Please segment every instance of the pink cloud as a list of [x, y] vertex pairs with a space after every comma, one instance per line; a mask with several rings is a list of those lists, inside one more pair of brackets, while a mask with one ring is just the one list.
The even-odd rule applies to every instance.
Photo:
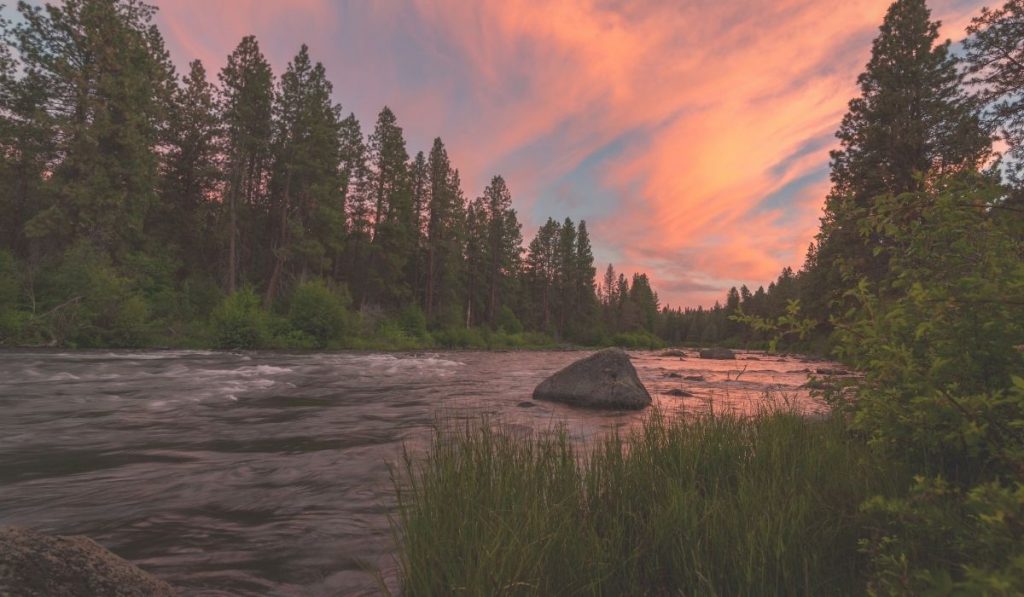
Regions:
[[[828, 163], [829, 140], [856, 91], [855, 80], [866, 61], [889, 0], [850, 0], [839, 3], [814, 0], [696, 1], [522, 0], [414, 0], [411, 5], [388, 2], [338, 3], [327, 0], [277, 2], [262, 0], [177, 0], [163, 2], [160, 22], [177, 59], [201, 58], [214, 73], [243, 34], [256, 33], [278, 71], [302, 41], [307, 43], [335, 81], [340, 102], [355, 104], [365, 128], [371, 127], [376, 108], [391, 104], [411, 139], [425, 145], [434, 135], [442, 135], [472, 197], [493, 173], [504, 173], [522, 214], [543, 194], [556, 196], [584, 160], [614, 141], [629, 137], [619, 153], [606, 159], [597, 182], [616, 199], [616, 205], [573, 205], [590, 225], [599, 253], [619, 255], [617, 269], [649, 272], [664, 301], [676, 305], [714, 302], [733, 284], [765, 285], [786, 265], [798, 267], [817, 226], [828, 181], [820, 180], [771, 210], [759, 206], [763, 199], [817, 173]], [[933, 3], [933, 17], [948, 20], [942, 33], [956, 38], [980, 5], [946, 0]], [[558, 205], [543, 210], [558, 217]]]

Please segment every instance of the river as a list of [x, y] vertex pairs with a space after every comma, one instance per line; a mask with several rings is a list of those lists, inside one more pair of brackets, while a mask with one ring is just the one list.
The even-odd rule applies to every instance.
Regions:
[[[398, 587], [390, 518], [394, 506], [389, 470], [405, 445], [420, 451], [428, 444], [433, 423], [440, 417], [481, 417], [537, 431], [564, 424], [579, 443], [618, 427], [636, 425], [645, 414], [632, 412], [594, 412], [530, 400], [531, 391], [545, 376], [588, 354], [584, 352], [447, 352], [422, 354], [157, 351], [131, 352], [0, 351], [0, 526], [23, 526], [54, 534], [83, 534], [192, 595], [379, 595], [378, 575], [392, 591]], [[713, 410], [749, 413], [763, 407], [766, 389], [805, 413], [824, 410], [802, 387], [815, 365], [798, 358], [741, 352], [737, 361], [700, 360], [692, 350], [682, 359], [639, 350], [631, 356], [657, 407], [670, 416]], [[672, 389], [686, 390], [691, 397], [668, 396]]]

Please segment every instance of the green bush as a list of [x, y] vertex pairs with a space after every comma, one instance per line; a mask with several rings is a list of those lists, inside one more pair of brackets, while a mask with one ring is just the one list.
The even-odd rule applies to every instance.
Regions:
[[149, 304], [130, 279], [116, 269], [106, 254], [83, 242], [68, 250], [57, 267], [48, 273], [41, 282], [40, 295], [52, 297], [41, 311], [40, 322], [54, 343], [83, 347], [134, 347], [146, 344], [151, 333]]
[[279, 334], [274, 334], [273, 346], [276, 348], [287, 350], [311, 350], [319, 347], [317, 340], [304, 332], [296, 330], [287, 330]]
[[885, 458], [905, 462], [918, 477], [899, 497], [877, 497], [864, 505], [875, 520], [861, 547], [872, 560], [871, 588], [879, 593], [930, 594], [1020, 594], [1024, 552], [1024, 490], [1020, 489], [1024, 462], [1024, 354], [1015, 346], [1024, 342], [1024, 264], [1016, 253], [1015, 234], [980, 206], [990, 202], [1001, 190], [969, 180], [942, 181], [926, 192], [877, 198], [871, 211], [860, 215], [864, 236], [873, 238], [880, 256], [888, 260], [888, 274], [875, 286], [861, 279], [847, 295], [855, 306], [836, 322], [836, 341], [842, 357], [865, 372], [854, 401], [836, 400], [836, 407], [850, 409], [851, 427]]
[[22, 335], [22, 331], [26, 322], [27, 315], [19, 312], [18, 306], [20, 288], [17, 267], [13, 257], [7, 251], [0, 251], [0, 345], [8, 345], [16, 343]]
[[301, 284], [295, 289], [291, 297], [288, 319], [292, 328], [307, 335], [313, 339], [316, 347], [324, 348], [336, 341], [340, 341], [350, 327], [348, 309], [351, 302], [346, 290], [332, 291], [321, 279]]
[[498, 312], [496, 319], [496, 329], [512, 335], [523, 333], [524, 327], [513, 311], [507, 305], [503, 305]]
[[402, 309], [398, 316], [398, 323], [399, 327], [403, 333], [412, 338], [424, 338], [428, 336], [427, 327], [427, 321], [425, 315], [418, 305], [412, 304]]
[[224, 298], [221, 304], [211, 315], [211, 325], [214, 345], [218, 348], [227, 349], [252, 349], [264, 347], [268, 336], [268, 319], [260, 304], [260, 299], [251, 288], [246, 288]]
[[23, 341], [30, 319], [29, 314], [12, 309], [0, 309], [0, 346], [11, 346]]
[[20, 287], [17, 265], [12, 255], [8, 252], [4, 251], [0, 251], [0, 311], [7, 310], [15, 310], [18, 306]]
[[660, 349], [666, 347], [666, 343], [655, 335], [645, 331], [635, 331], [637, 332], [620, 333], [615, 335], [612, 340], [613, 345], [624, 348], [643, 349]]
[[482, 349], [487, 347], [487, 343], [483, 331], [478, 328], [454, 327], [449, 327], [434, 333], [433, 336], [436, 343], [441, 346], [447, 348], [475, 348]]

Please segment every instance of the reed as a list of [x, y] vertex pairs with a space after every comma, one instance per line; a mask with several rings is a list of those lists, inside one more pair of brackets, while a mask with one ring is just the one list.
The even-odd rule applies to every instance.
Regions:
[[866, 497], [898, 488], [902, 476], [874, 459], [863, 444], [850, 438], [839, 420], [809, 420], [792, 413], [772, 411], [750, 419], [720, 415], [671, 422], [655, 413], [637, 430], [623, 435], [614, 434], [592, 445], [577, 448], [563, 429], [525, 437], [488, 421], [439, 424], [427, 454], [407, 453], [393, 475], [400, 505], [395, 523], [403, 592], [409, 595], [658, 595], [863, 594], [862, 558], [857, 549], [862, 525], [858, 506]]

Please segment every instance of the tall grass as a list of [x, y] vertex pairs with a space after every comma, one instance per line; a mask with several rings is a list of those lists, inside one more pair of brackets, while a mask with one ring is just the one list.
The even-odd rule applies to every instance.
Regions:
[[640, 595], [863, 594], [862, 559], [858, 552], [859, 504], [870, 495], [887, 492], [897, 475], [873, 460], [865, 446], [848, 438], [840, 422], [807, 419], [777, 411], [750, 419], [722, 416], [670, 422], [652, 415], [640, 429], [625, 436], [614, 435], [585, 449], [575, 447], [564, 430], [523, 438], [486, 423], [440, 426], [428, 454], [418, 457], [407, 453], [395, 476], [399, 505], [397, 524], [403, 592], [409, 595]]

